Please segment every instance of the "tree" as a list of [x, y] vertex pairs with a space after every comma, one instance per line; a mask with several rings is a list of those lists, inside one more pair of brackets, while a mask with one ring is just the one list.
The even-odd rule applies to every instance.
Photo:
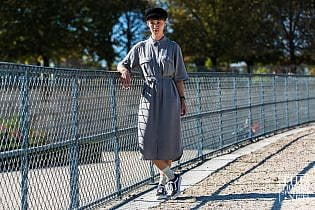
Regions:
[[42, 61], [44, 66], [48, 66], [50, 59], [57, 59], [60, 55], [65, 53], [65, 49], [73, 49], [75, 45], [72, 32], [69, 28], [69, 22], [72, 18], [72, 12], [70, 8], [71, 1], [64, 1], [60, 0], [52, 1], [27, 0], [23, 1], [14, 0], [12, 1], [4, 1], [1, 6], [1, 12], [0, 49], [0, 53], [1, 57], [8, 61], [33, 62], [39, 63]]
[[219, 0], [215, 1], [211, 1], [201, 0], [197, 1], [181, 0], [168, 0], [169, 6], [171, 27], [174, 32], [170, 35], [173, 39], [179, 42], [184, 52], [186, 58], [198, 66], [203, 66], [208, 58], [210, 58], [214, 67], [216, 68], [218, 64], [218, 60], [225, 50], [226, 48], [221, 32], [219, 19], [220, 9], [223, 2]]
[[119, 17], [122, 10], [122, 1], [104, 1], [106, 0], [98, 1], [90, 0], [80, 1], [81, 6], [78, 6], [81, 8], [77, 19], [78, 20], [74, 26], [77, 30], [76, 32], [81, 44], [83, 49], [82, 54], [87, 57], [91, 60], [97, 63], [103, 60], [107, 61], [107, 66], [110, 67], [114, 60], [116, 55], [113, 48], [112, 34], [112, 30], [114, 25], [117, 21]]
[[119, 60], [126, 55], [126, 54], [138, 41], [143, 40], [143, 37], [146, 26], [143, 21], [143, 15], [142, 17], [143, 12], [148, 5], [148, 2], [143, 0], [137, 0], [135, 1], [128, 1], [123, 3], [122, 8], [121, 15], [117, 22], [113, 28], [113, 36], [112, 36], [114, 47], [116, 50]]
[[304, 61], [312, 62], [314, 58], [314, 1], [310, 0], [299, 1], [295, 0], [266, 1], [262, 0], [232, 0], [234, 1], [206, 0], [190, 1], [168, 0], [171, 16], [170, 20], [173, 33], [170, 35], [181, 44], [184, 54], [189, 60], [198, 65], [204, 65], [205, 61], [210, 58], [215, 68], [220, 62], [228, 62], [246, 61], [248, 68], [248, 73], [252, 72], [252, 66], [257, 63], [268, 64], [285, 63], [290, 64], [294, 67]]
[[268, 63], [277, 61], [280, 57], [279, 47], [275, 41], [277, 34], [271, 22], [267, 20], [266, 15], [267, 8], [264, 0], [233, 0], [225, 3], [221, 10], [220, 18], [222, 25], [222, 34], [224, 34], [227, 39], [223, 40], [228, 44], [228, 49], [225, 53], [225, 59], [232, 61], [245, 61], [247, 65], [247, 72], [251, 74], [253, 65], [258, 62], [261, 63]]
[[[17, 62], [42, 64], [47, 67], [52, 60], [55, 63], [67, 62], [68, 59], [80, 59], [82, 63], [87, 62], [95, 65], [99, 65], [100, 61], [104, 61], [110, 66], [113, 62], [116, 55], [113, 48], [112, 31], [114, 25], [124, 10], [126, 12], [125, 1], [104, 1], [84, 0], [80, 1], [70, 0], [27, 0], [23, 1], [15, 0], [6, 0], [2, 2], [0, 13], [0, 55], [2, 60]], [[130, 8], [131, 11], [135, 8]]]
[[268, 3], [269, 11], [268, 16], [270, 21], [272, 22], [278, 33], [276, 41], [281, 47], [284, 56], [288, 58], [287, 64], [290, 64], [292, 68], [290, 69], [292, 73], [296, 73], [296, 65], [301, 63], [305, 60], [307, 60], [308, 54], [310, 52], [314, 52], [314, 43], [315, 35], [314, 31], [315, 13], [315, 5], [314, 1], [310, 0], [305, 0], [301, 1], [297, 0], [282, 0], [274, 1], [270, 0]]

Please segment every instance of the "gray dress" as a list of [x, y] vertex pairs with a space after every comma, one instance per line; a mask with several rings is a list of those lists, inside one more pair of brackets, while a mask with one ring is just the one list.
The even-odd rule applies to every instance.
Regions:
[[138, 136], [140, 151], [144, 160], [178, 160], [182, 155], [183, 151], [181, 139], [180, 124], [180, 101], [178, 92], [175, 83], [178, 81], [187, 80], [188, 76], [186, 70], [183, 60], [181, 50], [177, 43], [165, 37], [158, 41], [155, 41], [151, 38], [136, 44], [119, 64], [130, 70], [141, 69], [143, 75], [145, 80], [142, 96], [140, 102], [138, 116]]

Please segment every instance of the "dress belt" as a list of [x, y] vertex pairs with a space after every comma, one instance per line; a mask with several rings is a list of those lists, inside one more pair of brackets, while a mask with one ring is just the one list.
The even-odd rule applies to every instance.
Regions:
[[[155, 77], [145, 77], [145, 82], [148, 86], [156, 91], [157, 91], [157, 85], [159, 82], [159, 80]], [[163, 76], [165, 77], [161, 77], [160, 79], [174, 79], [170, 76]]]

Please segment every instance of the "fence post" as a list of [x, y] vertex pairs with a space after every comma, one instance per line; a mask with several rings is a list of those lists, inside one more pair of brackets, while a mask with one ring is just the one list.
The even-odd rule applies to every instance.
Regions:
[[296, 96], [295, 101], [296, 99], [297, 114], [297, 125], [301, 124], [300, 123], [300, 110], [299, 101], [298, 86], [298, 80], [296, 76], [295, 78], [295, 82]]
[[219, 108], [218, 106], [219, 119], [220, 131], [219, 136], [220, 134], [219, 139], [219, 145], [221, 149], [223, 146], [223, 127], [222, 123], [223, 125], [222, 116], [222, 102], [221, 87], [221, 83], [220, 76], [218, 76], [217, 83], [218, 97], [219, 101], [218, 99]]
[[252, 136], [251, 127], [252, 129], [252, 110], [251, 112], [252, 107], [251, 90], [251, 84], [252, 80], [251, 78], [251, 74], [249, 74], [248, 77], [248, 98], [249, 96], [248, 101], [249, 105], [248, 116], [248, 133], [247, 138], [251, 138]]
[[307, 87], [306, 85], [307, 91], [307, 99], [308, 97], [307, 104], [307, 121], [309, 124], [310, 120], [310, 89], [309, 91], [310, 87], [309, 89], [310, 79], [312, 77], [307, 77], [307, 85], [306, 83]]
[[289, 102], [288, 87], [288, 77], [286, 74], [285, 79], [285, 89], [286, 105], [286, 120], [287, 124], [286, 122], [286, 127], [289, 127], [290, 123], [289, 122], [290, 117], [289, 119]]
[[198, 107], [197, 110], [198, 114], [197, 121], [197, 128], [199, 136], [198, 152], [197, 156], [200, 157], [203, 155], [203, 147], [204, 137], [203, 132], [202, 121], [200, 116], [201, 116], [202, 107], [201, 96], [201, 84], [200, 78], [197, 78], [197, 84], [196, 82], [197, 88], [196, 86], [197, 92], [197, 101], [198, 99], [197, 106]]
[[120, 164], [119, 149], [120, 151], [119, 144], [118, 132], [117, 121], [117, 108], [116, 97], [115, 80], [114, 82], [115, 78], [113, 75], [110, 78], [110, 95], [111, 99], [112, 119], [112, 130], [114, 142], [114, 146], [115, 166], [116, 186], [116, 191], [118, 196], [121, 196], [121, 175]]
[[276, 90], [275, 85], [276, 87], [275, 79], [276, 81], [276, 77], [274, 74], [273, 79], [273, 84], [272, 82], [273, 88], [273, 95], [274, 111], [274, 119], [275, 127], [273, 131], [277, 130], [278, 126], [277, 114], [277, 110], [276, 97]]
[[78, 186], [79, 184], [78, 163], [78, 157], [79, 159], [78, 150], [79, 149], [78, 142], [79, 137], [78, 118], [78, 78], [73, 78], [71, 83], [72, 87], [71, 94], [71, 114], [72, 134], [71, 136], [72, 138], [69, 151], [70, 165], [70, 209], [77, 209], [79, 205], [79, 190]]
[[25, 75], [21, 77], [21, 88], [20, 92], [21, 96], [21, 105], [20, 110], [21, 114], [20, 123], [22, 135], [22, 143], [21, 147], [22, 151], [21, 160], [21, 209], [24, 210], [28, 209], [27, 197], [28, 195], [28, 135], [29, 131], [28, 114], [28, 82], [29, 84], [28, 77], [28, 69], [25, 68]]
[[237, 90], [236, 79], [236, 75], [234, 75], [233, 80], [233, 98], [234, 96], [233, 100], [235, 111], [235, 117], [234, 134], [234, 139], [235, 143], [238, 142], [238, 133], [239, 127], [238, 118], [237, 101]]
[[264, 102], [265, 104], [264, 95], [264, 82], [263, 78], [265, 77], [260, 76], [261, 79], [260, 80], [261, 83], [260, 84], [261, 92], [260, 90], [261, 98], [261, 120], [262, 124], [261, 122], [262, 125], [259, 127], [262, 127], [262, 134], [265, 134], [265, 112], [264, 114], [265, 107]]

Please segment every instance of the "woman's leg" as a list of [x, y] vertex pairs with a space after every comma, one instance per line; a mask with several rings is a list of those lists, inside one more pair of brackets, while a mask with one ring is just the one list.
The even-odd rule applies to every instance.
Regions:
[[172, 160], [155, 160], [153, 161], [155, 165], [156, 165], [159, 170], [160, 176], [159, 184], [163, 185], [167, 184], [164, 182], [166, 182], [166, 178], [167, 178], [164, 172], [162, 171], [167, 167], [171, 167]]
[[165, 187], [169, 179], [163, 171], [165, 168], [169, 167], [169, 161], [161, 160], [154, 160], [153, 162], [159, 170], [160, 176], [158, 185], [156, 195], [158, 199], [165, 198], [163, 197], [167, 196], [167, 192]]
[[156, 166], [156, 167], [162, 171], [164, 170], [162, 169], [164, 169], [169, 166], [171, 166], [168, 164], [172, 161], [168, 160], [153, 160], [153, 162]]
[[153, 160], [153, 162], [160, 171], [160, 175], [162, 173], [169, 179], [167, 180], [171, 180], [175, 178], [174, 172], [170, 169], [172, 161], [173, 160]]
[[[160, 172], [160, 179], [162, 174], [163, 177], [163, 175], [167, 177], [168, 179], [168, 183], [170, 184], [171, 188], [171, 196], [173, 197], [177, 197], [177, 196], [180, 192], [181, 179], [180, 175], [177, 175], [170, 169], [172, 161], [170, 160], [153, 160], [153, 162], [159, 170]], [[160, 180], [162, 180], [161, 178]]]
[[169, 167], [171, 167], [172, 161], [173, 160], [166, 160]]

